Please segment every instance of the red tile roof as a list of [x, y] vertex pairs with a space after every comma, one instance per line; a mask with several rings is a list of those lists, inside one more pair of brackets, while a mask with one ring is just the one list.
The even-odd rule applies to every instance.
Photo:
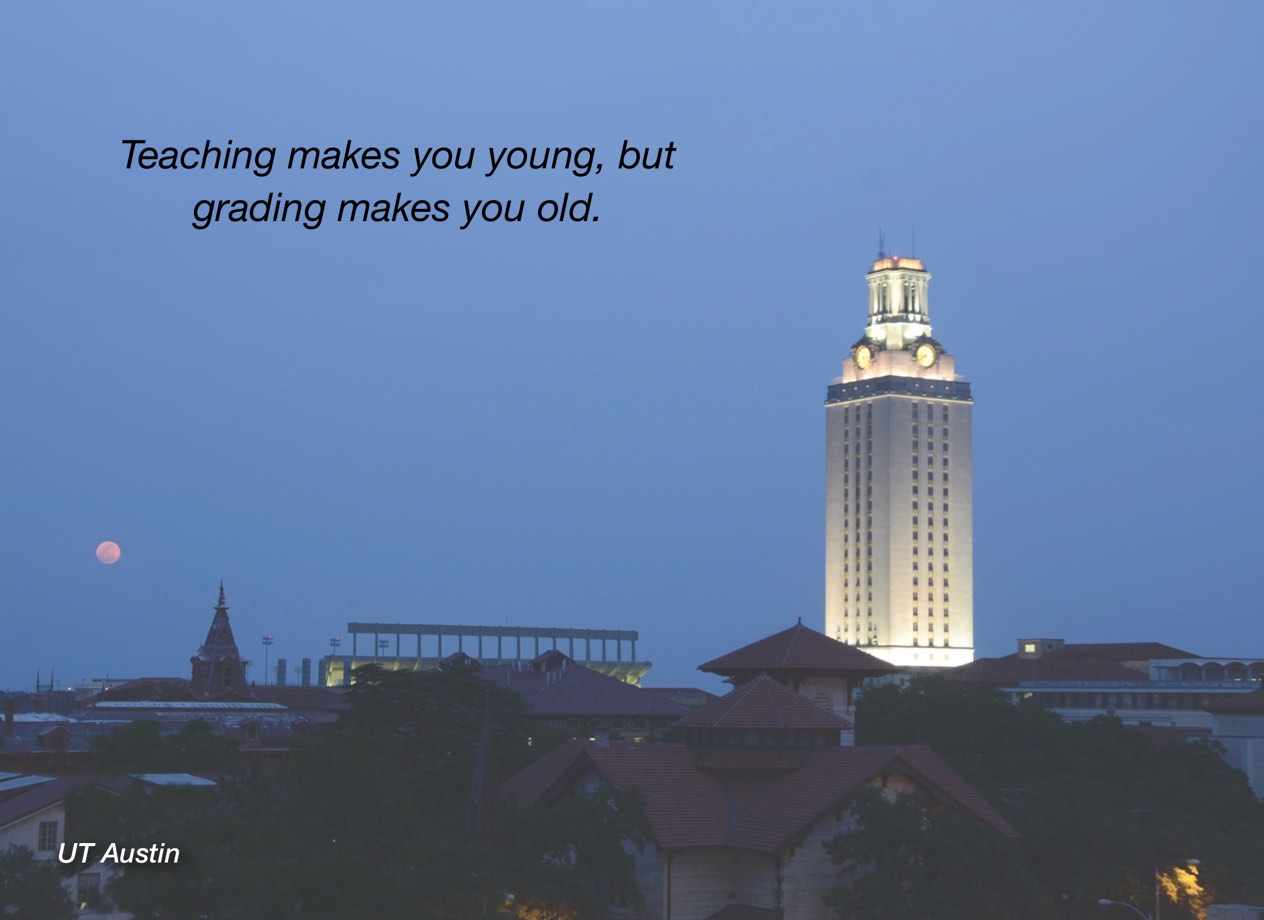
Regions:
[[1149, 680], [1148, 672], [1127, 665], [1123, 662], [1147, 662], [1153, 659], [1194, 658], [1198, 656], [1161, 643], [1140, 642], [1136, 643], [1106, 643], [1066, 644], [1037, 658], [1022, 657], [1017, 653], [998, 658], [980, 659], [945, 672], [947, 678], [987, 683], [1015, 683], [1026, 680], [1083, 681], [1111, 682]]
[[37, 785], [27, 786], [3, 796], [0, 800], [0, 828], [3, 828], [59, 802], [73, 789], [92, 781], [95, 777], [73, 776], [59, 776]]
[[765, 675], [760, 675], [724, 696], [705, 705], [676, 723], [677, 728], [696, 728], [778, 730], [832, 730], [853, 729], [855, 724], [848, 719], [824, 709]]
[[1152, 659], [1199, 658], [1197, 654], [1175, 648], [1166, 644], [1154, 642], [1134, 642], [1132, 643], [1090, 643], [1066, 644], [1049, 654], [1067, 658], [1124, 661], [1147, 661]]
[[574, 740], [553, 750], [504, 783], [501, 790], [523, 804], [562, 794], [588, 768], [619, 788], [640, 787], [655, 840], [664, 849], [727, 846], [772, 853], [788, 845], [861, 788], [889, 773], [905, 774], [927, 790], [933, 798], [972, 817], [1012, 840], [1019, 836], [1012, 826], [928, 748], [873, 746], [804, 749], [786, 753], [801, 758], [795, 769], [772, 773], [737, 773], [705, 770], [706, 751], [681, 745], [641, 744], [600, 746]]
[[985, 658], [945, 671], [944, 675], [947, 679], [994, 684], [1012, 684], [1029, 680], [1115, 682], [1148, 680], [1147, 674], [1111, 660], [1084, 660], [1063, 658], [1057, 653], [1051, 653], [1041, 658], [1030, 659], [1012, 655], [1000, 658]]
[[654, 717], [674, 718], [689, 714], [690, 708], [654, 692], [631, 685], [588, 668], [557, 653], [565, 664], [547, 670], [518, 669], [511, 665], [486, 666], [478, 675], [484, 679], [521, 694], [533, 714], [549, 716], [581, 716], [649, 718]]
[[800, 622], [790, 628], [750, 644], [699, 666], [699, 670], [728, 676], [746, 673], [789, 671], [804, 673], [830, 673], [857, 672], [864, 676], [894, 673], [900, 669], [853, 646], [840, 642], [807, 627]]

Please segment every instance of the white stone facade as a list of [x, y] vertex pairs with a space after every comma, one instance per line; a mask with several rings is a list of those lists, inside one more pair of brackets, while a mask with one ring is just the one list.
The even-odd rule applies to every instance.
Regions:
[[968, 381], [956, 374], [955, 361], [931, 336], [927, 299], [929, 277], [919, 260], [883, 257], [869, 274], [870, 312], [864, 338], [856, 344], [827, 397], [826, 576], [825, 634], [903, 667], [953, 667], [973, 661], [972, 458], [972, 402]]

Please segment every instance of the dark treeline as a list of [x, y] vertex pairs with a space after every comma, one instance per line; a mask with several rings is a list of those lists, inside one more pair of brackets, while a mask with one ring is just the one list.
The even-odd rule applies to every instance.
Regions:
[[[1015, 859], [998, 856], [968, 828], [943, 828], [903, 815], [900, 809], [869, 803], [866, 830], [836, 842], [834, 856], [846, 867], [906, 847], [900, 858], [906, 866], [923, 860], [936, 870], [907, 874], [901, 886], [840, 895], [840, 904], [865, 917], [1006, 918], [1017, 902], [1027, 904], [1026, 916], [1109, 918], [1108, 910], [1096, 902], [1104, 898], [1126, 901], [1152, 912], [1156, 867], [1160, 869], [1164, 920], [1196, 918], [1207, 903], [1264, 903], [1264, 805], [1255, 798], [1241, 773], [1225, 765], [1210, 743], [1153, 743], [1148, 736], [1107, 717], [1073, 725], [1034, 705], [1012, 706], [998, 693], [978, 685], [924, 677], [904, 688], [891, 685], [866, 691], [857, 708], [857, 743], [931, 745], [1023, 834]], [[909, 885], [916, 875], [937, 907], [923, 914]], [[902, 896], [902, 913], [883, 912]], [[987, 906], [979, 900], [980, 890], [995, 895]], [[1192, 871], [1184, 862], [1192, 857], [1200, 862]], [[953, 909], [954, 897], [969, 908]], [[901, 803], [904, 813], [918, 805]], [[919, 827], [913, 840], [906, 831]]]
[[[79, 838], [140, 846], [158, 842], [182, 850], [179, 864], [133, 868], [107, 889], [108, 898], [140, 920], [414, 920], [419, 917], [459, 920], [509, 915], [506, 895], [513, 894], [517, 918], [572, 920], [603, 917], [612, 903], [635, 900], [630, 858], [620, 840], [644, 840], [644, 822], [637, 798], [603, 789], [543, 813], [504, 809], [497, 833], [476, 835], [467, 831], [471, 786], [485, 713], [491, 724], [496, 775], [505, 779], [548, 746], [549, 739], [529, 738], [522, 699], [465, 671], [393, 672], [365, 667], [350, 692], [351, 712], [303, 745], [291, 767], [275, 778], [231, 772], [216, 790], [176, 787], [117, 795], [97, 786], [82, 791], [68, 804]], [[168, 770], [220, 770], [232, 767], [232, 753], [204, 728], [193, 727], [164, 740], [152, 725], [136, 724], [103, 742], [96, 751], [99, 766], [121, 772]]]

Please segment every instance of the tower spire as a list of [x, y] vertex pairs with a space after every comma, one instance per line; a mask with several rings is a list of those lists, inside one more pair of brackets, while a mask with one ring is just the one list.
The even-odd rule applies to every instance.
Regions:
[[221, 579], [217, 605], [205, 640], [197, 654], [190, 659], [192, 666], [192, 683], [194, 692], [204, 696], [209, 696], [226, 692], [247, 692], [244, 668], [246, 662], [242, 659], [230, 625], [223, 583]]

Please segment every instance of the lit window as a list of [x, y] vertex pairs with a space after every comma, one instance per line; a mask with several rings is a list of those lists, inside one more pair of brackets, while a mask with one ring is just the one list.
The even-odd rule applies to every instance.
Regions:
[[41, 852], [48, 852], [57, 849], [58, 821], [42, 821], [39, 823], [37, 849]]
[[79, 910], [96, 911], [101, 905], [101, 878], [99, 873], [82, 873], [77, 880], [77, 898]]

